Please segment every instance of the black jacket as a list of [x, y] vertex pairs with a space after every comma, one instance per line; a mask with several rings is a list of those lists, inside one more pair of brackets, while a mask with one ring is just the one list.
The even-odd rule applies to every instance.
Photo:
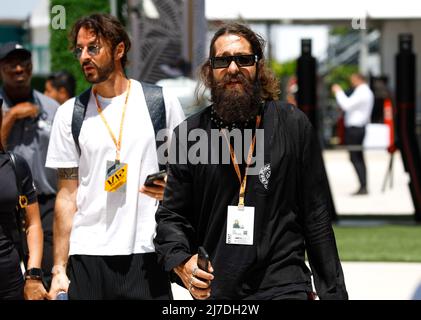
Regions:
[[[232, 165], [177, 163], [169, 164], [168, 179], [163, 202], [157, 212], [157, 233], [154, 241], [160, 262], [168, 272], [198, 251], [196, 247], [203, 245], [209, 253], [214, 270], [211, 299], [269, 299], [296, 290], [311, 291], [311, 273], [304, 262], [306, 249], [313, 275], [317, 293], [321, 299], [348, 299], [329, 214], [326, 190], [326, 181], [323, 174], [322, 159], [316, 136], [306, 116], [292, 105], [271, 102], [265, 104], [261, 127], [265, 133], [265, 166], [270, 165], [270, 176], [267, 190], [258, 175], [248, 176], [245, 200], [245, 205], [255, 207], [254, 234], [254, 245], [229, 245], [225, 243], [227, 206], [238, 204], [239, 181]], [[210, 135], [212, 125], [210, 107], [186, 120], [188, 132], [196, 128], [202, 128]], [[180, 140], [181, 130], [179, 126], [175, 131], [171, 153], [192, 147], [193, 143]]]

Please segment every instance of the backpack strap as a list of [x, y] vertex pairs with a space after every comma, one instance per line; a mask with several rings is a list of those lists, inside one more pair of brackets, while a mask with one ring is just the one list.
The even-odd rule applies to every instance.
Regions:
[[72, 119], [71, 129], [73, 138], [77, 149], [80, 156], [81, 152], [79, 142], [79, 137], [82, 125], [85, 117], [88, 104], [91, 93], [91, 88], [89, 88], [83, 92], [83, 93], [76, 97], [74, 107]]
[[18, 168], [17, 159], [15, 155], [11, 152], [7, 152], [9, 157], [12, 168], [15, 174], [16, 180], [16, 184], [19, 196], [19, 200], [16, 209], [15, 213], [15, 217], [18, 234], [18, 236], [13, 236], [15, 244], [17, 245], [18, 252], [21, 260], [25, 263], [26, 268], [26, 257], [25, 250], [27, 247], [26, 242], [26, 238], [24, 232], [24, 227], [22, 222], [25, 217], [25, 212], [24, 208], [26, 207], [27, 203], [27, 198], [23, 195], [22, 190], [22, 184], [23, 178], [20, 174]]
[[[144, 93], [146, 102], [155, 133], [155, 137], [160, 130], [166, 128], [166, 115], [165, 104], [163, 96], [162, 88], [156, 85], [141, 82]], [[90, 88], [75, 98], [75, 102], [72, 119], [71, 130], [75, 144], [80, 156], [81, 152], [79, 142], [79, 137], [84, 118], [85, 118], [87, 108], [91, 92], [91, 88]], [[157, 141], [155, 138], [157, 150], [166, 141]], [[158, 164], [160, 169], [161, 170], [165, 169], [165, 165]]]
[[[145, 97], [146, 102], [152, 123], [154, 128], [156, 145], [157, 151], [159, 148], [165, 141], [158, 141], [156, 138], [159, 131], [166, 128], [166, 115], [165, 104], [163, 96], [162, 87], [155, 85], [143, 82], [141, 82]], [[163, 164], [159, 164], [159, 169], [163, 170], [167, 167]]]

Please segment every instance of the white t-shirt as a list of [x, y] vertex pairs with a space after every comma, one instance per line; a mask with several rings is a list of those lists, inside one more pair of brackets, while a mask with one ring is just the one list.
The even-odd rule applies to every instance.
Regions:
[[[154, 251], [153, 238], [155, 231], [155, 213], [157, 209], [156, 200], [139, 192], [147, 175], [159, 171], [154, 131], [141, 84], [135, 80], [131, 80], [131, 88], [124, 122], [121, 146], [121, 162], [128, 163], [126, 193], [104, 191], [107, 160], [115, 161], [116, 147], [108, 131], [97, 110], [93, 93], [91, 95], [79, 138], [81, 153], [80, 157], [75, 145], [71, 131], [71, 124], [75, 98], [71, 99], [60, 106], [55, 117], [49, 144], [46, 166], [53, 168], [79, 168], [79, 184], [77, 194], [77, 211], [74, 217], [70, 240], [69, 255], [79, 254], [92, 255], [124, 255]], [[109, 99], [98, 96], [104, 115], [114, 135], [118, 139], [121, 120], [126, 91], [122, 95]], [[165, 103], [167, 127], [171, 132], [185, 117], [177, 99], [167, 94], [164, 88], [163, 93]]]
[[345, 119], [344, 117], [345, 126], [348, 127], [352, 126], [363, 127], [369, 123], [370, 123], [372, 110], [374, 105], [374, 95], [373, 93], [367, 84], [364, 83], [357, 86], [351, 95], [348, 98], [342, 90], [336, 93], [336, 98], [337, 102], [343, 111], [345, 111]]

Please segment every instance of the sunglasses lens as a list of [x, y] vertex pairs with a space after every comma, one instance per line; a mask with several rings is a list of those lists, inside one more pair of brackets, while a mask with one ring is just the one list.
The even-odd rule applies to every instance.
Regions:
[[234, 60], [239, 67], [252, 66], [256, 61], [255, 55], [240, 55], [238, 56], [231, 56], [213, 57], [211, 60], [212, 64], [212, 68], [216, 69], [221, 68], [227, 68], [233, 60]]
[[88, 49], [88, 54], [92, 56], [97, 55], [99, 51], [99, 47], [97, 46], [89, 46]]
[[240, 67], [247, 66], [251, 66], [254, 64], [255, 60], [255, 56], [253, 55], [243, 55], [239, 56], [236, 56], [236, 62]]
[[[87, 51], [88, 55], [93, 56], [97, 55], [99, 52], [100, 51], [100, 47], [96, 45], [92, 45], [87, 47]], [[82, 53], [84, 49], [80, 47], [76, 48], [73, 51], [74, 56], [78, 59], [82, 56]]]
[[214, 57], [212, 60], [212, 66], [214, 69], [223, 68], [227, 68], [231, 61], [231, 57], [223, 56], [225, 57]]

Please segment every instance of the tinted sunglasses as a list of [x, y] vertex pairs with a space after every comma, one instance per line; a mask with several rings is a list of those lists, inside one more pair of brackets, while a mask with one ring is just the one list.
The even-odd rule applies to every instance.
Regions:
[[257, 55], [251, 54], [247, 55], [225, 56], [214, 57], [210, 58], [210, 62], [213, 69], [226, 68], [230, 65], [232, 61], [235, 61], [238, 67], [245, 67], [254, 65], [258, 60], [258, 59]]
[[[87, 51], [88, 55], [93, 56], [97, 55], [99, 52], [101, 48], [99, 45], [90, 45], [88, 46], [87, 47]], [[73, 51], [73, 56], [74, 54], [75, 58], [80, 59], [81, 56], [84, 49], [84, 47], [76, 47]]]

